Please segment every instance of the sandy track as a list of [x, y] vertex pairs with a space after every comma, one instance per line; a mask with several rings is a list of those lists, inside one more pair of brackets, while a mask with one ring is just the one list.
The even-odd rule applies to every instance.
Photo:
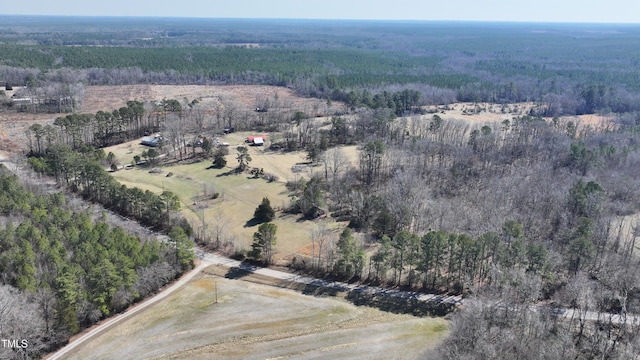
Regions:
[[244, 275], [237, 279], [227, 276], [237, 271], [230, 267], [237, 263], [231, 259], [220, 258], [224, 265], [212, 265], [170, 297], [132, 318], [116, 325], [69, 355], [68, 359], [188, 359], [282, 359], [286, 358], [305, 359], [331, 358], [350, 359], [387, 359], [390, 352], [397, 358], [418, 358], [420, 353], [436, 345], [446, 333], [447, 325], [445, 319], [396, 314], [365, 306], [356, 306], [333, 296], [310, 296], [288, 288], [276, 279], [256, 274]]
[[76, 348], [92, 338], [118, 323], [161, 301], [184, 285], [203, 269], [210, 265], [205, 261], [201, 261], [198, 266], [172, 284], [167, 288], [151, 298], [150, 298], [120, 314], [110, 318], [102, 322], [71, 339], [69, 343], [64, 347], [56, 352], [44, 358], [54, 360], [63, 358]]
[[[267, 283], [274, 285], [284, 282], [315, 286], [342, 292], [353, 292], [396, 297], [411, 298], [423, 301], [443, 302], [453, 304], [459, 304], [463, 298], [456, 296], [445, 296], [385, 289], [371, 286], [344, 283], [313, 278], [267, 268], [254, 267], [235, 260], [214, 254], [196, 250], [197, 255], [200, 260], [197, 267], [164, 290], [153, 297], [120, 314], [106, 320], [71, 339], [68, 345], [45, 358], [50, 360], [61, 359], [65, 358], [71, 354], [79, 347], [110, 328], [156, 304], [184, 286], [209, 265], [215, 265], [230, 269], [236, 269], [267, 278]], [[305, 331], [298, 331], [291, 333], [275, 334], [269, 337], [251, 340], [250, 342], [266, 342], [286, 339], [314, 334], [319, 331], [324, 331], [329, 329], [310, 328]], [[351, 320], [340, 324], [339, 329], [352, 329], [375, 324], [375, 319], [367, 322]], [[208, 352], [223, 349], [216, 345], [209, 345], [197, 349], [198, 352], [204, 351]], [[242, 345], [242, 341], [233, 343], [235, 345]], [[225, 344], [222, 348], [228, 348], [230, 344]], [[181, 355], [189, 356], [185, 352]]]

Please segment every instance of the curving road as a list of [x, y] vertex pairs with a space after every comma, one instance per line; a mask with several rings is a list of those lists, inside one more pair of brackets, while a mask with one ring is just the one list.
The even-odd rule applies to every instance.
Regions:
[[110, 318], [103, 322], [91, 328], [83, 334], [73, 339], [64, 347], [44, 358], [51, 360], [61, 359], [80, 345], [114, 325], [132, 316], [162, 300], [184, 285], [203, 269], [210, 265], [205, 261], [201, 261], [195, 268], [165, 289], [154, 296], [131, 308], [120, 314]]
[[319, 279], [251, 265], [222, 256], [196, 249], [196, 254], [200, 260], [198, 266], [159, 293], [128, 310], [105, 321], [93, 327], [81, 335], [73, 339], [64, 347], [44, 358], [50, 360], [62, 359], [80, 345], [101, 333], [110, 327], [130, 317], [164, 299], [189, 281], [197, 274], [209, 265], [217, 265], [227, 267], [231, 269], [237, 269], [283, 281], [315, 286], [342, 291], [350, 291], [376, 295], [409, 298], [427, 302], [442, 302], [454, 305], [462, 304], [462, 296], [451, 296], [427, 294], [405, 291], [384, 289], [379, 287], [362, 285]]
[[[61, 359], [83, 343], [114, 325], [157, 303], [171, 294], [189, 281], [197, 274], [209, 265], [215, 265], [227, 267], [231, 269], [237, 269], [283, 281], [315, 286], [344, 291], [358, 292], [367, 294], [415, 299], [419, 301], [445, 303], [459, 306], [463, 301], [462, 296], [454, 296], [427, 294], [415, 292], [385, 289], [378, 287], [325, 280], [251, 265], [216, 254], [205, 252], [199, 249], [195, 249], [196, 254], [200, 261], [197, 267], [164, 290], [153, 297], [137, 305], [123, 313], [113, 317], [95, 326], [85, 333], [73, 339], [63, 348], [45, 358], [49, 360]], [[582, 314], [576, 309], [551, 308], [540, 306], [532, 306], [529, 311], [550, 311], [555, 316], [566, 319], [573, 319], [581, 317], [587, 321], [609, 321], [615, 324], [640, 324], [640, 316], [630, 314], [626, 316], [615, 314], [602, 313], [591, 311]]]

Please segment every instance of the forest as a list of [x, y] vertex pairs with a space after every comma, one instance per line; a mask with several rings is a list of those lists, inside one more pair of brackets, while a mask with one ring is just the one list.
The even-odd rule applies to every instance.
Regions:
[[422, 104], [444, 104], [460, 101], [481, 101], [498, 103], [535, 102], [541, 105], [534, 115], [553, 116], [593, 113], [638, 111], [640, 80], [635, 69], [638, 63], [637, 50], [640, 45], [640, 29], [632, 25], [469, 23], [443, 22], [385, 22], [345, 21], [170, 19], [155, 22], [151, 19], [103, 18], [26, 18], [3, 16], [0, 23], [0, 43], [4, 45], [0, 58], [0, 84], [25, 87], [24, 94], [53, 93], [63, 96], [79, 96], [78, 85], [153, 83], [162, 84], [265, 84], [291, 87], [301, 95], [349, 102], [353, 106], [372, 104], [362, 93], [366, 89], [372, 96], [387, 91], [397, 91], [398, 87], [420, 91]]
[[[479, 321], [463, 309], [454, 322], [454, 333], [442, 351], [451, 351], [452, 358], [467, 355], [510, 358], [514, 353], [523, 354], [538, 341], [556, 341], [566, 351], [550, 354], [545, 358], [562, 358], [566, 354], [585, 359], [595, 354], [612, 358], [624, 358], [638, 347], [635, 315], [640, 311], [640, 289], [636, 240], [638, 204], [639, 118], [634, 114], [621, 115], [603, 128], [526, 115], [498, 123], [474, 126], [464, 121], [444, 120], [435, 113], [427, 122], [412, 116], [397, 118], [393, 108], [361, 109], [357, 116], [332, 116], [329, 128], [314, 129], [313, 118], [299, 117], [299, 126], [293, 127], [297, 114], [275, 116], [271, 120], [284, 126], [283, 144], [274, 143], [279, 150], [304, 149], [319, 170], [314, 177], [287, 184], [297, 199], [285, 210], [311, 220], [326, 210], [335, 219], [349, 222], [333, 245], [330, 232], [320, 227], [311, 240], [319, 250], [309, 261], [293, 265], [315, 275], [438, 293], [463, 294], [483, 316], [504, 312], [503, 317], [486, 319], [487, 333], [481, 328], [468, 328]], [[65, 117], [72, 126], [64, 126], [60, 117], [52, 128], [54, 141], [45, 147], [45, 139], [33, 141], [31, 165], [89, 199], [160, 230], [182, 225], [188, 232], [191, 226], [167, 213], [177, 210], [177, 201], [169, 192], [158, 195], [118, 185], [103, 169], [109, 165], [104, 152], [85, 146], [83, 134], [93, 134], [100, 121], [100, 112], [81, 121], [75, 115]], [[521, 332], [530, 327], [538, 328], [527, 344], [513, 349], [497, 348], [488, 337]], [[539, 304], [572, 309], [582, 314], [566, 322], [550, 314], [530, 310]], [[197, 114], [185, 110], [181, 116], [167, 112], [169, 121], [183, 124], [180, 135], [198, 127]], [[360, 143], [358, 166], [350, 166], [340, 145]], [[269, 260], [268, 249], [258, 236], [255, 248], [246, 256]], [[135, 133], [147, 120], [136, 122], [133, 116], [120, 126]], [[611, 314], [630, 315], [629, 323], [612, 323]], [[253, 111], [253, 120], [246, 123], [239, 120], [233, 124], [243, 129], [262, 115]], [[466, 331], [473, 331], [474, 344], [457, 344], [467, 338]], [[183, 153], [202, 162], [206, 152]], [[185, 140], [167, 133], [169, 144]], [[599, 321], [587, 320], [592, 313], [598, 314]], [[168, 126], [160, 115], [160, 127]], [[567, 338], [553, 335], [561, 331]]]
[[[192, 265], [188, 238], [194, 234], [184, 219], [176, 216], [179, 203], [170, 191], [159, 195], [120, 185], [103, 170], [114, 164], [110, 156], [98, 148], [162, 129], [167, 134], [167, 145], [180, 153], [192, 134], [205, 126], [279, 132], [269, 151], [306, 151], [310, 163], [318, 169], [314, 177], [286, 183], [295, 199], [285, 211], [313, 220], [322, 213], [349, 224], [329, 247], [330, 232], [320, 227], [311, 236], [319, 251], [295, 267], [319, 276], [422, 291], [465, 295], [464, 308], [452, 315], [452, 334], [435, 352], [426, 356], [446, 359], [637, 359], [640, 352], [640, 262], [636, 242], [640, 209], [639, 27], [628, 25], [412, 23], [414, 22], [186, 21], [136, 22], [127, 19], [95, 19], [95, 27], [122, 25], [118, 32], [86, 31], [86, 19], [53, 18], [25, 27], [9, 16], [0, 27], [0, 40], [7, 51], [0, 55], [0, 81], [19, 88], [23, 95], [48, 94], [77, 97], [79, 102], [83, 85], [161, 83], [161, 84], [271, 84], [289, 87], [299, 94], [347, 104], [347, 114], [330, 114], [326, 123], [319, 125], [313, 116], [294, 109], [242, 112], [228, 104], [206, 119], [196, 101], [168, 100], [154, 104], [131, 101], [116, 111], [60, 114], [52, 124], [30, 126], [30, 166], [87, 199], [170, 235], [170, 242], [150, 245], [106, 225], [104, 220], [83, 214], [71, 216], [63, 195], [34, 195], [20, 187], [14, 176], [2, 177], [8, 203], [0, 243], [3, 246], [2, 273], [6, 295], [25, 306], [43, 306], [40, 293], [49, 288], [51, 319], [41, 307], [38, 329], [62, 328], [67, 335], [155, 290], [139, 282], [168, 279]], [[435, 112], [426, 122], [424, 105], [448, 105], [457, 101], [535, 104], [528, 113], [503, 122], [475, 123], [444, 119]], [[593, 126], [559, 118], [561, 115], [608, 114], [609, 121]], [[113, 284], [93, 284], [94, 266], [113, 270]], [[128, 245], [94, 246], [85, 255], [80, 240], [125, 242]], [[353, 167], [341, 148], [344, 145], [358, 145], [358, 163]], [[56, 218], [69, 219], [62, 227], [82, 236], [59, 239]], [[43, 349], [64, 342], [43, 332]], [[256, 258], [271, 249], [257, 247], [245, 255]], [[562, 318], [558, 313], [572, 308], [572, 318]], [[46, 246], [33, 239], [58, 238]], [[91, 251], [103, 251], [110, 256], [93, 256]], [[87, 261], [72, 263], [78, 253]], [[116, 250], [125, 247], [130, 260]]]
[[173, 228], [166, 243], [149, 236], [142, 238], [130, 235], [123, 228], [110, 225], [110, 216], [103, 210], [98, 214], [74, 198], [59, 192], [49, 193], [43, 186], [32, 181], [23, 182], [4, 167], [0, 167], [0, 272], [2, 279], [0, 290], [0, 327], [4, 339], [28, 339], [29, 343], [26, 348], [15, 349], [13, 354], [2, 353], [17, 358], [38, 358], [66, 343], [70, 336], [108, 316], [124, 310], [130, 305], [148, 296], [189, 268], [193, 259], [188, 238], [180, 227]]

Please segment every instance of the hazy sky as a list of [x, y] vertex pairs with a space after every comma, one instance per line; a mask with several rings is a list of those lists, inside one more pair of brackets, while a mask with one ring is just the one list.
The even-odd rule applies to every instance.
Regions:
[[152, 16], [229, 18], [286, 18], [319, 19], [381, 19], [404, 20], [457, 20], [500, 21], [640, 23], [640, 1], [636, 0], [377, 0], [193, 0], [182, 1], [170, 0], [40, 0], [16, 1], [6, 0], [0, 8], [1, 14], [120, 16]]

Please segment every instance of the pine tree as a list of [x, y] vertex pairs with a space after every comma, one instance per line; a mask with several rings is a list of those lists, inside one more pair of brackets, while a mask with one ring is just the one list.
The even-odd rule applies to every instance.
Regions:
[[247, 147], [243, 146], [238, 146], [236, 149], [238, 153], [237, 157], [236, 158], [238, 162], [237, 172], [243, 172], [248, 166], [248, 165], [251, 161], [252, 160], [248, 152], [248, 151]]
[[263, 223], [272, 221], [275, 217], [275, 212], [271, 206], [268, 198], [264, 197], [261, 204], [255, 209], [254, 215], [254, 219], [259, 222]]
[[227, 161], [226, 161], [224, 152], [220, 150], [219, 150], [215, 152], [214, 156], [213, 165], [214, 167], [219, 169], [223, 168], [227, 165]]
[[263, 261], [267, 264], [271, 264], [274, 251], [273, 247], [276, 243], [276, 239], [275, 235], [278, 227], [272, 223], [264, 223], [258, 228], [258, 232], [255, 232], [253, 236], [252, 250], [249, 252], [249, 256], [257, 260]]
[[345, 228], [341, 234], [336, 246], [337, 246], [337, 260], [334, 266], [334, 274], [342, 277], [349, 278], [356, 276], [360, 276], [364, 265], [364, 252], [358, 245], [350, 228]]

